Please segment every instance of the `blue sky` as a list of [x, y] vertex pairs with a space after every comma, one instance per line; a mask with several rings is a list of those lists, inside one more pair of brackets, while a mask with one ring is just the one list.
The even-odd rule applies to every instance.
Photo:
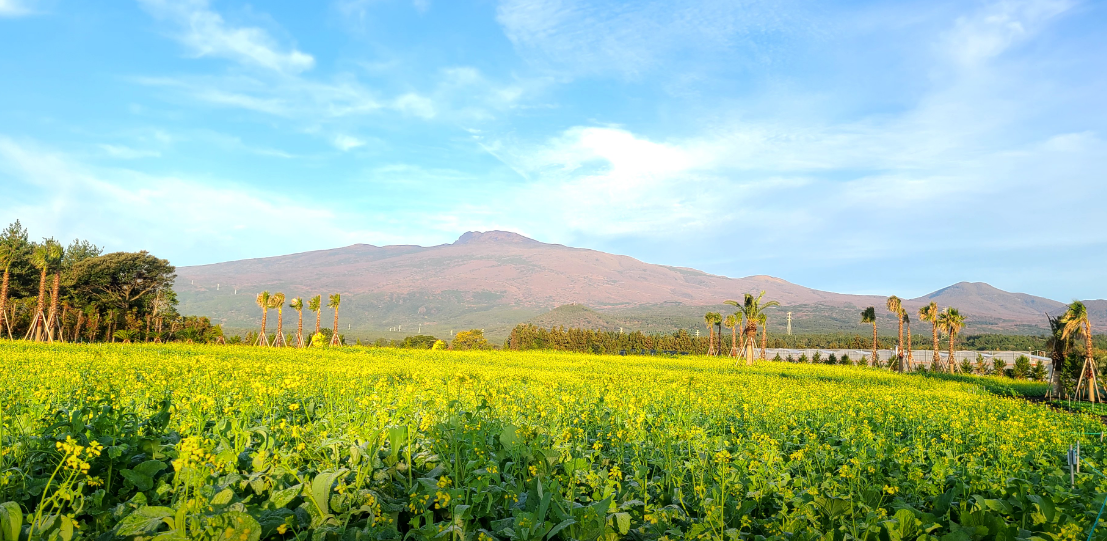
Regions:
[[114, 250], [147, 249], [182, 266], [364, 243], [429, 245], [450, 242], [467, 230], [506, 229], [546, 241], [630, 255], [648, 262], [692, 267], [729, 276], [772, 274], [813, 288], [914, 297], [965, 279], [1059, 299], [1107, 297], [1107, 100], [1107, 3], [1070, 0], [974, 2], [811, 2], [519, 0], [348, 0], [313, 2], [0, 0], [0, 221], [22, 220], [35, 236], [83, 237]]

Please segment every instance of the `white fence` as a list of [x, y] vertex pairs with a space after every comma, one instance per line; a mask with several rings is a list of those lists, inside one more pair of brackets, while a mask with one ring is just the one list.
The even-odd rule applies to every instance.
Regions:
[[[954, 351], [954, 360], [959, 363], [965, 359], [975, 363], [979, 354], [990, 368], [995, 358], [1006, 362], [1007, 367], [1012, 367], [1019, 356], [1025, 356], [1029, 358], [1032, 365], [1040, 362], [1048, 371], [1052, 368], [1052, 360], [1048, 357], [1036, 355], [1029, 351]], [[844, 355], [848, 355], [853, 364], [859, 362], [862, 357], [871, 357], [872, 351], [859, 349], [839, 349], [817, 348], [804, 349], [766, 348], [766, 358], [771, 359], [778, 355], [785, 360], [790, 354], [796, 361], [804, 354], [810, 361], [817, 352], [823, 361], [833, 353], [839, 359]], [[913, 361], [915, 365], [929, 367], [933, 360], [933, 350], [912, 350]], [[879, 360], [884, 363], [895, 357], [895, 350], [887, 349], [877, 350]], [[948, 358], [948, 351], [939, 351], [943, 364]], [[759, 350], [755, 349], [755, 355]]]

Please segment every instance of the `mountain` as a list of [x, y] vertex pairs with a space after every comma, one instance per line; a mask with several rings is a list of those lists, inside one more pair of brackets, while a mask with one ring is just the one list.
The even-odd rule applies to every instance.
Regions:
[[[401, 337], [419, 330], [444, 336], [465, 328], [485, 328], [492, 337], [504, 336], [514, 324], [534, 319], [535, 323], [578, 322], [600, 329], [620, 325], [654, 332], [701, 326], [704, 310], [727, 311], [720, 301], [763, 290], [793, 313], [796, 332], [858, 329], [856, 310], [863, 306], [883, 306], [885, 297], [841, 294], [811, 289], [770, 276], [730, 278], [687, 268], [648, 264], [631, 257], [540, 242], [508, 231], [466, 232], [454, 243], [428, 247], [405, 245], [380, 247], [366, 244], [281, 256], [179, 268], [176, 288], [182, 314], [208, 314], [232, 332], [255, 328], [261, 317], [253, 298], [260, 290], [282, 291], [289, 297], [341, 292], [343, 296], [341, 314], [348, 333], [361, 337]], [[1013, 331], [1044, 326], [1043, 313], [1063, 309], [1062, 303], [1024, 294], [1003, 292], [986, 284], [960, 283], [905, 303], [911, 310], [932, 301], [957, 306], [968, 316], [970, 328]], [[582, 305], [543, 317], [538, 317], [562, 305]], [[1095, 312], [1107, 320], [1107, 300], [1104, 305]], [[772, 321], [783, 323], [783, 312]]]

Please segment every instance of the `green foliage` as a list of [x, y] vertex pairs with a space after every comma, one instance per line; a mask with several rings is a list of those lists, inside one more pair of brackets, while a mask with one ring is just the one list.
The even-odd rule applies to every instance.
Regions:
[[[1054, 435], [1102, 430], [1099, 420], [996, 396], [1046, 384], [945, 374], [922, 377], [834, 366], [767, 364], [734, 369], [732, 359], [627, 359], [544, 352], [233, 348], [171, 345], [99, 346], [0, 344], [3, 452], [0, 457], [0, 539], [51, 539], [464, 539], [816, 539], [831, 531], [852, 539], [1059, 539], [1083, 536], [1101, 500], [1101, 478], [1084, 471], [1072, 486], [1061, 462], [1069, 440]], [[1097, 467], [1107, 459], [1103, 448], [1085, 439], [1084, 462]]]
[[432, 349], [436, 342], [441, 341], [434, 337], [429, 335], [417, 335], [404, 338], [398, 347], [413, 349]]
[[451, 344], [451, 349], [458, 350], [485, 350], [492, 349], [492, 345], [485, 338], [482, 330], [478, 329], [472, 329], [467, 331], [463, 331], [456, 334]]
[[1024, 355], [1021, 355], [1017, 357], [1015, 362], [1011, 371], [1012, 376], [1016, 379], [1027, 379], [1030, 375], [1032, 369], [1031, 366], [1030, 359]]

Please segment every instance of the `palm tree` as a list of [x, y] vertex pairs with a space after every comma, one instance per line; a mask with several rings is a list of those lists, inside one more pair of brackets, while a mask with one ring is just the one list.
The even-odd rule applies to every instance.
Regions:
[[898, 333], [897, 356], [897, 360], [901, 373], [904, 369], [903, 362], [903, 316], [904, 311], [901, 299], [894, 295], [889, 297], [886, 302], [886, 306], [888, 311], [896, 315], [899, 322]]
[[910, 317], [905, 309], [902, 314], [902, 320], [906, 327], [906, 352], [907, 356], [906, 363], [907, 372], [913, 370], [912, 338], [910, 326]]
[[267, 319], [267, 315], [269, 307], [270, 292], [264, 291], [257, 295], [256, 304], [263, 309], [263, 316], [261, 326], [261, 330], [257, 340], [257, 345], [261, 345], [270, 346], [266, 335]]
[[767, 321], [768, 319], [767, 314], [762, 313], [759, 319], [759, 324], [761, 325], [762, 335], [761, 345], [760, 352], [760, 359], [764, 361], [766, 357], [767, 335]]
[[21, 258], [22, 253], [21, 246], [12, 238], [0, 238], [0, 267], [3, 271], [2, 282], [0, 282], [0, 335], [2, 333], [6, 322], [7, 326], [9, 339], [13, 339], [11, 332], [12, 324], [8, 317], [6, 308], [10, 282], [10, 272], [12, 267], [17, 260]]
[[931, 370], [938, 369], [941, 365], [939, 350], [938, 336], [939, 324], [939, 317], [940, 313], [937, 304], [934, 302], [931, 303], [919, 309], [918, 314], [923, 321], [932, 323], [933, 341], [933, 358], [931, 366]]
[[303, 348], [304, 346], [304, 340], [302, 331], [303, 327], [303, 317], [302, 312], [304, 305], [302, 298], [298, 297], [289, 302], [289, 306], [298, 312], [298, 323], [296, 339], [296, 347]]
[[60, 295], [60, 275], [64, 258], [64, 247], [59, 243], [49, 238], [46, 242], [52, 246], [48, 249], [52, 258], [51, 263], [51, 268], [54, 273], [53, 282], [51, 292], [51, 303], [47, 320], [47, 330], [50, 340], [53, 341], [53, 334], [55, 327], [60, 333], [61, 329], [61, 322], [57, 315]]
[[954, 357], [956, 336], [964, 327], [965, 319], [956, 308], [948, 307], [945, 311], [940, 314], [939, 318], [939, 322], [944, 330], [948, 333], [949, 341], [948, 360], [948, 369], [950, 373], [956, 372], [958, 367]]
[[878, 361], [878, 346], [876, 320], [876, 314], [875, 307], [870, 306], [864, 309], [861, 313], [861, 324], [871, 324], [873, 329], [872, 353], [871, 362], [874, 367]]
[[283, 333], [283, 307], [285, 300], [285, 296], [282, 292], [277, 292], [268, 299], [268, 307], [276, 309], [278, 312], [278, 324], [277, 333], [273, 343], [273, 347], [282, 347], [287, 345]]
[[340, 294], [336, 293], [329, 296], [329, 300], [327, 306], [334, 308], [334, 329], [331, 341], [331, 346], [341, 346], [341, 341], [339, 338], [339, 331], [338, 327], [339, 317]]
[[781, 305], [776, 301], [769, 301], [762, 305], [761, 303], [766, 291], [761, 291], [757, 297], [746, 293], [741, 304], [733, 300], [725, 300], [725, 304], [740, 307], [738, 312], [746, 322], [743, 330], [746, 353], [746, 360], [748, 367], [753, 365], [753, 350], [759, 323], [762, 322], [763, 310]]
[[1072, 335], [1066, 336], [1064, 332], [1065, 324], [1062, 316], [1055, 317], [1046, 315], [1051, 327], [1051, 334], [1047, 342], [1047, 346], [1051, 351], [1050, 355], [1052, 362], [1050, 398], [1062, 399], [1063, 383], [1063, 376], [1066, 371], [1066, 364], [1068, 352], [1072, 345], [1073, 339]]
[[1063, 323], [1062, 338], [1066, 339], [1082, 334], [1085, 340], [1085, 361], [1077, 387], [1078, 394], [1082, 380], [1087, 379], [1087, 395], [1090, 402], [1099, 402], [1098, 393], [1098, 381], [1093, 353], [1092, 331], [1086, 306], [1081, 301], [1073, 301], [1068, 307], [1067, 311], [1061, 318], [1061, 323]]
[[316, 313], [316, 321], [314, 334], [319, 334], [321, 331], [321, 295], [316, 295], [309, 300], [308, 306], [310, 310]]
[[730, 357], [737, 357], [738, 354], [736, 340], [736, 328], [740, 325], [740, 321], [736, 315], [737, 314], [731, 314], [726, 316], [724, 323], [724, 326], [732, 330], [732, 346], [730, 352]]
[[41, 341], [51, 337], [48, 329], [49, 325], [45, 315], [46, 305], [46, 282], [48, 273], [54, 265], [55, 260], [60, 260], [60, 245], [51, 238], [42, 244], [36, 246], [32, 254], [31, 263], [40, 270], [40, 281], [36, 309], [31, 325], [28, 330], [27, 339], [33, 336], [35, 341]]
[[721, 314], [714, 312], [707, 312], [704, 317], [704, 321], [709, 331], [709, 345], [707, 355], [709, 356], [717, 354], [715, 347], [714, 332], [714, 326], [716, 322], [721, 321]]

